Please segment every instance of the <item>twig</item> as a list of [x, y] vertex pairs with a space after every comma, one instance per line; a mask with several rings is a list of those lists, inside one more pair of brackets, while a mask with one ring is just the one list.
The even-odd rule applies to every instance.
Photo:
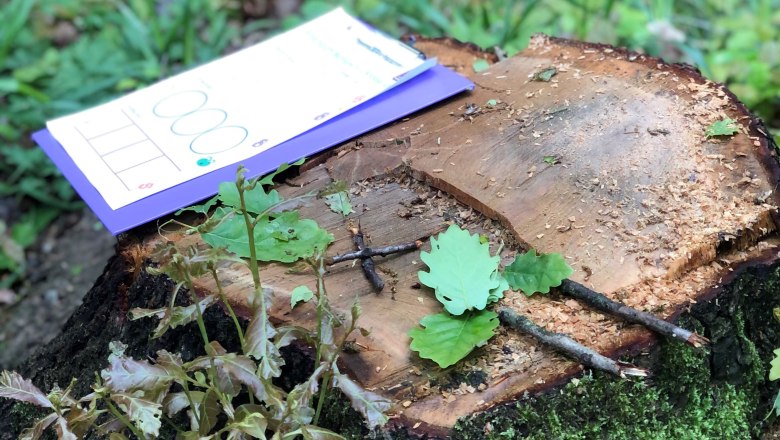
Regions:
[[709, 343], [708, 339], [688, 330], [678, 327], [651, 314], [634, 309], [619, 302], [613, 301], [602, 294], [594, 291], [574, 281], [567, 279], [562, 282], [560, 289], [564, 294], [582, 301], [593, 307], [622, 318], [632, 323], [640, 324], [656, 332], [668, 337], [682, 340], [695, 347], [700, 347]]
[[[361, 266], [366, 277], [378, 292], [382, 291], [384, 287], [384, 282], [378, 274], [376, 273], [374, 261], [371, 257], [361, 258]], [[362, 231], [359, 227], [351, 230], [353, 234], [353, 241], [360, 252], [368, 248], [366, 248]]]
[[372, 257], [377, 256], [385, 256], [396, 253], [419, 249], [422, 245], [422, 241], [418, 240], [414, 242], [388, 246], [377, 248], [370, 248], [365, 245], [364, 236], [360, 224], [358, 227], [349, 229], [353, 235], [353, 241], [358, 250], [356, 251], [330, 257], [325, 260], [325, 264], [330, 265], [345, 261], [357, 259], [361, 259], [361, 266], [367, 279], [371, 282], [372, 286], [380, 293], [384, 287], [384, 282], [376, 271], [375, 264]]
[[422, 245], [422, 241], [418, 241], [414, 242], [388, 246], [377, 248], [373, 248], [365, 247], [361, 250], [337, 255], [326, 259], [326, 264], [331, 265], [345, 261], [357, 259], [369, 258], [376, 256], [386, 256], [392, 254], [406, 251], [419, 249]]
[[644, 377], [648, 375], [646, 369], [631, 367], [627, 367], [584, 346], [563, 334], [550, 332], [538, 326], [525, 317], [506, 307], [501, 307], [498, 312], [501, 323], [514, 329], [532, 335], [540, 341], [557, 349], [576, 359], [582, 364], [588, 367], [608, 372], [623, 377], [629, 376]]

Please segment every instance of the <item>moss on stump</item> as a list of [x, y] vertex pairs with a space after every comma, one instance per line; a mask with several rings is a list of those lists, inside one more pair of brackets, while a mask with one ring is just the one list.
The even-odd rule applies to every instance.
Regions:
[[[750, 267], [721, 291], [717, 298], [694, 306], [677, 320], [683, 327], [695, 329], [712, 340], [711, 348], [707, 350], [696, 349], [675, 341], [661, 341], [651, 365], [655, 377], [643, 381], [619, 379], [602, 373], [587, 374], [554, 391], [522, 399], [514, 404], [502, 406], [459, 422], [453, 430], [454, 439], [591, 439], [598, 438], [621, 439], [758, 439], [774, 417], [767, 418], [779, 385], [767, 381], [767, 369], [774, 349], [780, 347], [780, 324], [773, 317], [773, 308], [780, 305], [780, 265]], [[641, 363], [647, 359], [633, 358], [633, 362]]]

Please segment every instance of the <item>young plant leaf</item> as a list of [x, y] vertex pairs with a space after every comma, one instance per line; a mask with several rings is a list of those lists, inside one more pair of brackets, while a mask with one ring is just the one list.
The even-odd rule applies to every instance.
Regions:
[[202, 370], [210, 368], [212, 360], [217, 371], [217, 379], [218, 385], [227, 389], [235, 387], [234, 383], [227, 387], [226, 382], [236, 382], [247, 386], [259, 400], [265, 401], [267, 393], [265, 386], [261, 379], [256, 376], [257, 367], [255, 362], [247, 356], [239, 355], [235, 353], [227, 353], [220, 356], [203, 356], [195, 359], [185, 365], [188, 371]]
[[[190, 406], [190, 400], [185, 392], [174, 392], [176, 393], [171, 393], [165, 396], [162, 403], [162, 407], [168, 417], [172, 418], [182, 410]], [[202, 399], [205, 395], [205, 393], [198, 391], [190, 391], [190, 397], [194, 400], [199, 398]], [[201, 394], [204, 396], [199, 396]]]
[[199, 214], [208, 215], [210, 210], [217, 202], [219, 198], [219, 195], [215, 195], [215, 196], [206, 201], [201, 204], [194, 205], [184, 208], [177, 210], [174, 215], [178, 216], [187, 211], [191, 211]]
[[[256, 185], [253, 189], [244, 191], [244, 197], [247, 211], [255, 214], [259, 214], [265, 212], [269, 208], [281, 202], [282, 198], [275, 189], [267, 193], [262, 185]], [[219, 186], [218, 199], [225, 205], [237, 209], [241, 209], [241, 204], [239, 192], [235, 182], [222, 182]]]
[[461, 316], [454, 316], [446, 312], [432, 315], [425, 316], [420, 323], [424, 328], [413, 328], [408, 334], [412, 338], [411, 349], [418, 352], [420, 357], [433, 360], [441, 367], [445, 368], [456, 363], [467, 355], [476, 347], [483, 344], [493, 336], [494, 329], [499, 325], [496, 313], [486, 310], [481, 310], [467, 313]]
[[258, 185], [270, 186], [274, 184], [273, 179], [279, 174], [285, 171], [293, 166], [300, 166], [306, 161], [305, 157], [296, 161], [291, 164], [286, 162], [281, 164], [275, 171], [264, 176], [258, 180]]
[[499, 286], [500, 280], [493, 276], [500, 260], [498, 256], [490, 256], [489, 244], [480, 242], [478, 235], [473, 235], [455, 225], [451, 225], [446, 231], [431, 239], [431, 252], [421, 252], [421, 260], [427, 264], [431, 272], [418, 271], [418, 277], [421, 283], [435, 290], [435, 295], [449, 313], [460, 316], [467, 310], [476, 309], [481, 310], [485, 308], [491, 291]]
[[[345, 440], [346, 438], [332, 431], [315, 425], [302, 425], [299, 430], [299, 434], [302, 435], [305, 440]], [[296, 436], [286, 436], [282, 440], [291, 440], [296, 438]]]
[[[178, 306], [174, 306], [170, 308], [156, 309], [162, 312], [162, 316], [156, 315], [161, 318], [152, 335], [153, 339], [159, 338], [169, 330], [189, 323], [195, 321], [198, 315], [196, 307], [199, 307], [202, 313], [210, 306], [216, 302], [216, 295], [209, 295], [200, 300], [197, 305], [193, 304], [184, 307]], [[132, 319], [136, 319], [147, 316], [152, 316], [153, 309], [134, 309], [130, 311]]]
[[276, 329], [273, 327], [268, 319], [267, 312], [260, 307], [258, 307], [246, 331], [243, 349], [244, 354], [260, 361], [260, 365], [256, 373], [263, 379], [269, 379], [281, 376], [281, 366], [285, 365], [278, 348], [271, 339], [276, 335]]
[[32, 428], [28, 428], [22, 431], [19, 437], [19, 440], [38, 440], [46, 429], [59, 418], [57, 413], [52, 412], [46, 416], [40, 419], [34, 424]]
[[[263, 219], [256, 224], [254, 231], [255, 245], [258, 261], [277, 261], [287, 263], [312, 256], [315, 252], [324, 250], [333, 240], [333, 236], [318, 226], [313, 220], [307, 219], [300, 220], [298, 212], [293, 211], [284, 213], [273, 219]], [[223, 247], [243, 258], [250, 257], [249, 243], [244, 219], [239, 216], [233, 216], [222, 221], [212, 230], [202, 234], [203, 240], [213, 247]]]
[[774, 350], [774, 357], [770, 363], [769, 381], [773, 381], [779, 379], [780, 379], [780, 348]]
[[118, 405], [121, 410], [125, 412], [134, 423], [136, 427], [149, 437], [158, 437], [161, 424], [161, 414], [162, 416], [161, 404], [143, 397], [138, 397], [133, 394], [113, 392], [110, 396], [111, 400]]
[[65, 417], [68, 425], [78, 439], [83, 439], [90, 428], [94, 426], [97, 419], [100, 415], [108, 411], [104, 410], [98, 410], [95, 401], [93, 401], [86, 411], [80, 405], [71, 405], [70, 408]]
[[341, 191], [333, 194], [327, 195], [324, 198], [326, 203], [333, 212], [338, 213], [345, 217], [354, 212], [350, 201], [348, 193], [345, 191]]
[[503, 298], [505, 291], [510, 289], [509, 283], [503, 275], [497, 271], [493, 273], [492, 278], [497, 278], [499, 281], [499, 286], [491, 290], [488, 297], [488, 304], [496, 302]]
[[392, 407], [392, 403], [381, 396], [371, 391], [365, 390], [347, 376], [340, 373], [335, 361], [333, 362], [332, 367], [333, 374], [332, 385], [340, 389], [350, 401], [353, 408], [361, 414], [362, 414], [368, 427], [372, 428], [383, 425], [389, 420], [385, 413]]
[[209, 389], [204, 399], [197, 410], [200, 415], [200, 419], [198, 421], [198, 432], [202, 438], [205, 438], [206, 436], [216, 424], [218, 415], [222, 412], [219, 403], [219, 399], [214, 389]]
[[298, 302], [307, 302], [312, 299], [314, 294], [312, 290], [308, 286], [302, 285], [294, 288], [291, 294], [291, 308], [294, 308]]
[[315, 414], [315, 410], [312, 406], [313, 399], [319, 388], [320, 380], [325, 370], [327, 364], [322, 363], [312, 374], [307, 380], [296, 385], [288, 394], [286, 399], [286, 403], [289, 413], [288, 417], [298, 425], [308, 425], [312, 420]]
[[776, 416], [780, 416], [780, 392], [778, 392], [778, 394], [775, 399], [773, 403], [773, 409], [775, 410], [775, 414]]
[[716, 121], [709, 125], [705, 132], [708, 137], [721, 136], [727, 136], [735, 134], [739, 131], [737, 122], [730, 118], [726, 118], [722, 120]]
[[53, 405], [43, 392], [39, 389], [29, 380], [25, 379], [16, 372], [2, 371], [0, 374], [0, 397], [10, 398], [15, 400], [22, 401], [46, 408], [53, 408]]
[[265, 433], [268, 422], [261, 412], [250, 410], [245, 404], [236, 409], [235, 418], [224, 427], [228, 430], [228, 439], [233, 439], [246, 438], [240, 434], [260, 439], [266, 438]]
[[118, 355], [112, 354], [109, 358], [109, 366], [100, 373], [105, 387], [113, 393], [124, 392], [132, 394], [136, 391], [142, 390], [146, 398], [155, 401], [161, 401], [169, 390], [172, 383], [182, 375], [158, 365], [154, 365], [144, 360], [138, 361], [122, 354]]
[[573, 270], [560, 254], [554, 253], [537, 255], [533, 249], [526, 253], [517, 255], [514, 261], [504, 269], [504, 276], [513, 290], [522, 290], [528, 297], [537, 292], [549, 293], [550, 288], [560, 286], [561, 282], [572, 274]]
[[55, 431], [57, 435], [58, 440], [78, 440], [78, 438], [72, 431], [68, 425], [67, 420], [62, 417], [58, 417], [54, 426]]

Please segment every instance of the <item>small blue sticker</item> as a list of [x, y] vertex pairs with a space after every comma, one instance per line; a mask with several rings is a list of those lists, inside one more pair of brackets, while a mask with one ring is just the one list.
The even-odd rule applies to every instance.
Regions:
[[214, 162], [212, 158], [210, 157], [206, 158], [201, 158], [196, 161], [197, 165], [203, 167], [207, 166], [213, 163]]

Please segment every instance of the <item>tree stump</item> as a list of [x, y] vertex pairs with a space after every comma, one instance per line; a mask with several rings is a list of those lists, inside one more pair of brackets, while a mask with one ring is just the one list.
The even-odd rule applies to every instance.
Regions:
[[[608, 46], [537, 36], [521, 53], [476, 74], [471, 67], [477, 57], [495, 62], [495, 57], [449, 40], [421, 40], [417, 47], [473, 79], [476, 89], [323, 153], [306, 163], [299, 174], [277, 188], [287, 198], [321, 188], [336, 180], [348, 182], [355, 212], [346, 218], [327, 209], [321, 200], [301, 209], [301, 217], [313, 218], [337, 238], [327, 254], [354, 251], [349, 227], [359, 223], [372, 247], [426, 239], [454, 222], [489, 236], [495, 248], [503, 240], [502, 262], [527, 249], [561, 253], [575, 270], [572, 279], [627, 305], [672, 321], [692, 310], [714, 347], [699, 360], [712, 366], [714, 380], [744, 381], [745, 363], [729, 363], [722, 344], [759, 347], [751, 365], [757, 369], [780, 340], [772, 326], [772, 289], [759, 299], [744, 290], [745, 274], [776, 287], [778, 281], [777, 188], [780, 171], [767, 129], [723, 86], [704, 79], [696, 69]], [[425, 268], [417, 251], [374, 259], [388, 286], [378, 294], [351, 261], [331, 266], [326, 278], [331, 305], [347, 314], [356, 294], [364, 311], [359, 323], [371, 333], [356, 338], [354, 352], [342, 354], [343, 367], [364, 387], [388, 397], [396, 404], [392, 412], [396, 436], [418, 435], [480, 438], [496, 429], [489, 416], [516, 402], [562, 384], [582, 371], [580, 366], [527, 336], [502, 327], [488, 344], [446, 371], [410, 351], [408, 333], [425, 315], [442, 311], [432, 292], [418, 283], [417, 271]], [[130, 232], [118, 246], [117, 254], [60, 337], [28, 361], [22, 371], [43, 388], [77, 375], [86, 383], [105, 363], [108, 341], [121, 337], [140, 357], [167, 345], [197, 354], [197, 329], [185, 327], [158, 341], [148, 341], [148, 327], [124, 320], [128, 305], [151, 307], [171, 285], [142, 271], [154, 246], [167, 239], [182, 247], [201, 244], [197, 236], [149, 227]], [[561, 295], [527, 297], [515, 291], [500, 302], [551, 331], [569, 334], [578, 342], [611, 357], [648, 351], [658, 340], [645, 328], [628, 324]], [[264, 285], [274, 290], [272, 321], [313, 327], [314, 308], [306, 303], [290, 311], [290, 291], [301, 283], [314, 288], [311, 275], [292, 273], [287, 266], [271, 264], [263, 269]], [[245, 317], [252, 279], [238, 264], [220, 269], [227, 297]], [[704, 318], [738, 313], [753, 327], [743, 339], [715, 332]], [[739, 131], [732, 136], [707, 136], [711, 123], [728, 118], [735, 120]], [[451, 431], [460, 418], [488, 411], [469, 431]], [[199, 291], [213, 292], [213, 282], [206, 278], [196, 281]], [[211, 315], [213, 325], [230, 331], [223, 317]], [[713, 305], [717, 299], [737, 305], [728, 311]], [[663, 367], [648, 360], [650, 371]], [[766, 410], [767, 390], [759, 408]], [[0, 413], [10, 406], [0, 402]]]

